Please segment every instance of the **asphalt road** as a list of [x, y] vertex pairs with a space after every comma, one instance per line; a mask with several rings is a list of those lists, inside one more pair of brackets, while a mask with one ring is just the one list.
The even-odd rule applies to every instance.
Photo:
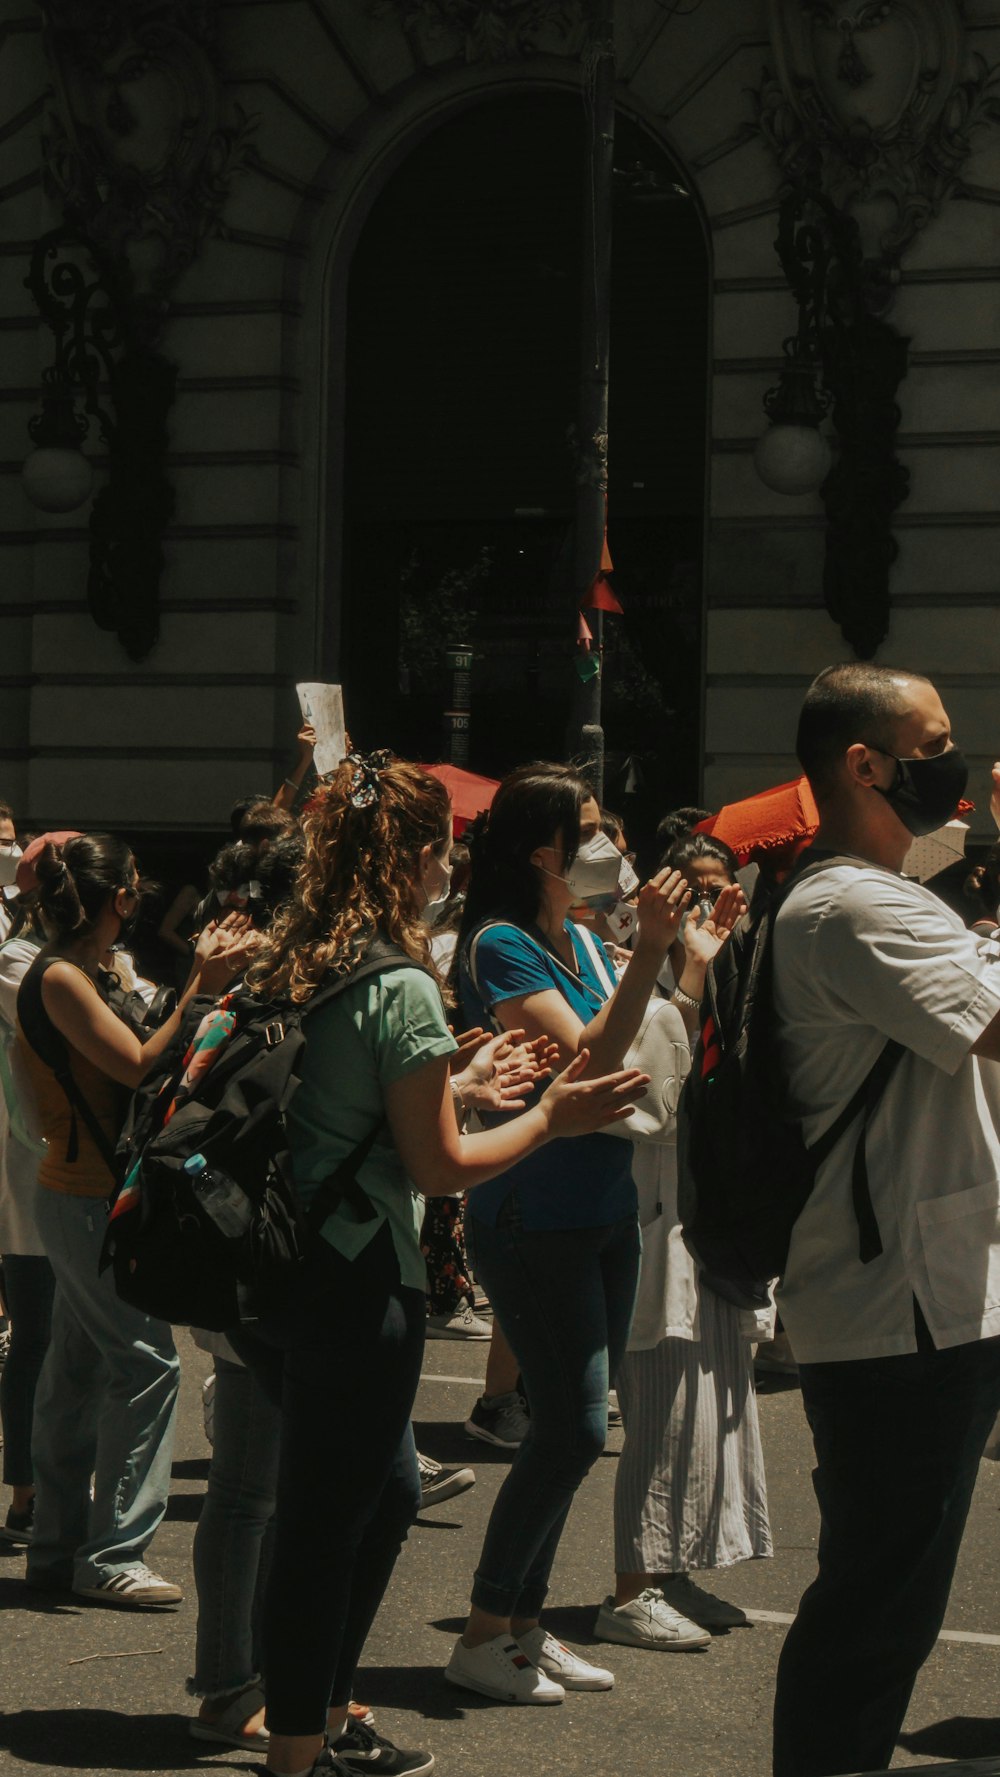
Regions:
[[[784, 1625], [814, 1568], [816, 1517], [810, 1482], [810, 1447], [797, 1390], [781, 1382], [762, 1396], [761, 1407], [776, 1552], [774, 1560], [745, 1564], [714, 1581], [718, 1592], [762, 1617], [750, 1628], [715, 1639], [707, 1652], [664, 1655], [617, 1647], [595, 1651], [617, 1676], [611, 1695], [571, 1694], [563, 1706], [541, 1710], [502, 1708], [446, 1685], [440, 1673], [462, 1619], [484, 1525], [506, 1464], [500, 1454], [466, 1440], [461, 1428], [484, 1368], [484, 1346], [431, 1342], [415, 1416], [419, 1446], [442, 1461], [473, 1461], [479, 1478], [474, 1490], [429, 1512], [413, 1533], [369, 1643], [358, 1691], [376, 1709], [379, 1725], [401, 1744], [433, 1749], [441, 1777], [592, 1777], [592, 1773], [667, 1773], [673, 1777], [768, 1777], [771, 1688]], [[260, 1761], [237, 1752], [203, 1756], [186, 1733], [195, 1608], [189, 1551], [207, 1467], [198, 1388], [210, 1362], [182, 1337], [184, 1383], [170, 1508], [150, 1555], [156, 1568], [185, 1585], [189, 1598], [175, 1614], [149, 1615], [50, 1601], [22, 1585], [23, 1559], [13, 1554], [0, 1559], [0, 1774], [21, 1777], [66, 1770], [99, 1776], [257, 1768]], [[948, 1615], [947, 1633], [920, 1678], [896, 1760], [901, 1767], [1000, 1754], [1000, 1564], [997, 1557], [1000, 1465], [985, 1463]], [[611, 1583], [611, 1498], [620, 1433], [612, 1433], [610, 1445], [576, 1500], [554, 1574], [550, 1626], [566, 1640], [586, 1650], [595, 1608]]]

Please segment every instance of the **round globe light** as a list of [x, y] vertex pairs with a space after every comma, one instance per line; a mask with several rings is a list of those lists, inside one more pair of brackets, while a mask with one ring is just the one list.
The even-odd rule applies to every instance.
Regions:
[[85, 503], [92, 491], [93, 474], [90, 462], [79, 450], [58, 446], [40, 446], [29, 454], [22, 469], [21, 482], [24, 492], [35, 507], [46, 512], [59, 513], [73, 511]]
[[760, 479], [774, 491], [789, 496], [815, 492], [823, 484], [831, 465], [831, 452], [827, 438], [813, 425], [777, 423], [770, 426], [757, 443], [754, 455], [755, 466]]

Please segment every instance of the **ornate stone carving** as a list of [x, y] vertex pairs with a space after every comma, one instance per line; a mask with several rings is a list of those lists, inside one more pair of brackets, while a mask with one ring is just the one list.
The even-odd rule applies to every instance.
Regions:
[[45, 124], [44, 150], [46, 173], [68, 216], [107, 254], [128, 259], [138, 289], [163, 296], [194, 257], [203, 238], [221, 229], [220, 216], [233, 176], [253, 155], [249, 137], [255, 125], [237, 106], [225, 121], [215, 62], [215, 6], [191, 0], [71, 0], [46, 10], [46, 42], [56, 95]]
[[[143, 659], [156, 643], [163, 537], [176, 503], [164, 466], [177, 368], [157, 350], [172, 287], [209, 235], [224, 232], [220, 217], [234, 174], [250, 161], [253, 123], [237, 106], [226, 119], [215, 60], [216, 4], [210, 0], [53, 0], [44, 7], [46, 49], [54, 86], [44, 132], [44, 162], [49, 189], [61, 202], [67, 226], [41, 239], [29, 285], [54, 334], [64, 396], [97, 417], [108, 454], [108, 478], [92, 505], [88, 598], [96, 623], [115, 632], [132, 659]], [[98, 376], [108, 389], [108, 410], [97, 406]], [[79, 268], [88, 258], [98, 277], [93, 287]], [[63, 348], [67, 327], [78, 354]]]
[[891, 300], [891, 274], [911, 240], [951, 195], [961, 194], [961, 172], [979, 127], [1000, 119], [1000, 70], [990, 69], [979, 55], [967, 56], [960, 0], [769, 0], [771, 34], [777, 72], [766, 72], [757, 100], [757, 123], [790, 186], [818, 188], [859, 221], [866, 260], [883, 264], [882, 305]]
[[510, 60], [534, 52], [540, 33], [549, 28], [568, 33], [590, 11], [590, 0], [372, 0], [375, 13], [393, 12], [399, 17], [405, 31], [415, 32], [423, 28], [436, 35], [453, 33], [462, 39], [466, 59]]

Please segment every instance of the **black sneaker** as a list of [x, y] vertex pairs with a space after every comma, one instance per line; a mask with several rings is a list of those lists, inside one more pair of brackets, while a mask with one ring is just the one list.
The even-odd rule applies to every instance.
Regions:
[[0, 1526], [0, 1542], [26, 1547], [32, 1541], [34, 1514], [34, 1499], [32, 1499], [24, 1512], [16, 1512], [12, 1505], [8, 1510], [4, 1524]]
[[490, 1398], [482, 1396], [478, 1399], [464, 1428], [468, 1436], [506, 1450], [516, 1450], [527, 1435], [530, 1423], [522, 1396], [514, 1390], [510, 1393]]
[[475, 1485], [475, 1472], [471, 1467], [459, 1466], [446, 1467], [419, 1452], [417, 1457], [421, 1486], [421, 1510], [462, 1493]]
[[329, 1750], [334, 1760], [348, 1771], [362, 1777], [369, 1773], [376, 1773], [383, 1777], [424, 1777], [433, 1771], [435, 1763], [433, 1755], [425, 1752], [400, 1749], [373, 1729], [361, 1723], [351, 1722], [345, 1730], [330, 1746]]

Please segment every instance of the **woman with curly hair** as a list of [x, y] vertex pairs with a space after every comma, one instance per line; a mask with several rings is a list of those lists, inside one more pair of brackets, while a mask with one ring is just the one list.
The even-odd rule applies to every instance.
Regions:
[[[452, 834], [450, 805], [444, 787], [417, 767], [381, 753], [345, 760], [304, 811], [305, 854], [293, 900], [277, 917], [247, 978], [260, 995], [304, 1004], [332, 973], [350, 972], [380, 940], [385, 964], [316, 1011], [288, 1124], [296, 1185], [304, 1206], [346, 1160], [368, 1207], [343, 1199], [324, 1222], [294, 1304], [232, 1337], [234, 1345], [282, 1411], [274, 1554], [262, 1625], [271, 1773], [284, 1777], [312, 1770], [426, 1774], [435, 1762], [429, 1754], [403, 1751], [347, 1717], [355, 1668], [420, 1497], [410, 1416], [419, 1378], [425, 1328], [425, 1278], [415, 1194], [453, 1194], [474, 1188], [556, 1136], [596, 1129], [625, 1115], [644, 1078], [633, 1071], [582, 1082], [586, 1060], [567, 1069], [537, 1106], [498, 1130], [461, 1137], [458, 1120], [464, 1075], [449, 1072], [456, 1046], [430, 962], [426, 911], [445, 891]], [[334, 1762], [325, 1763], [324, 1731]]]

